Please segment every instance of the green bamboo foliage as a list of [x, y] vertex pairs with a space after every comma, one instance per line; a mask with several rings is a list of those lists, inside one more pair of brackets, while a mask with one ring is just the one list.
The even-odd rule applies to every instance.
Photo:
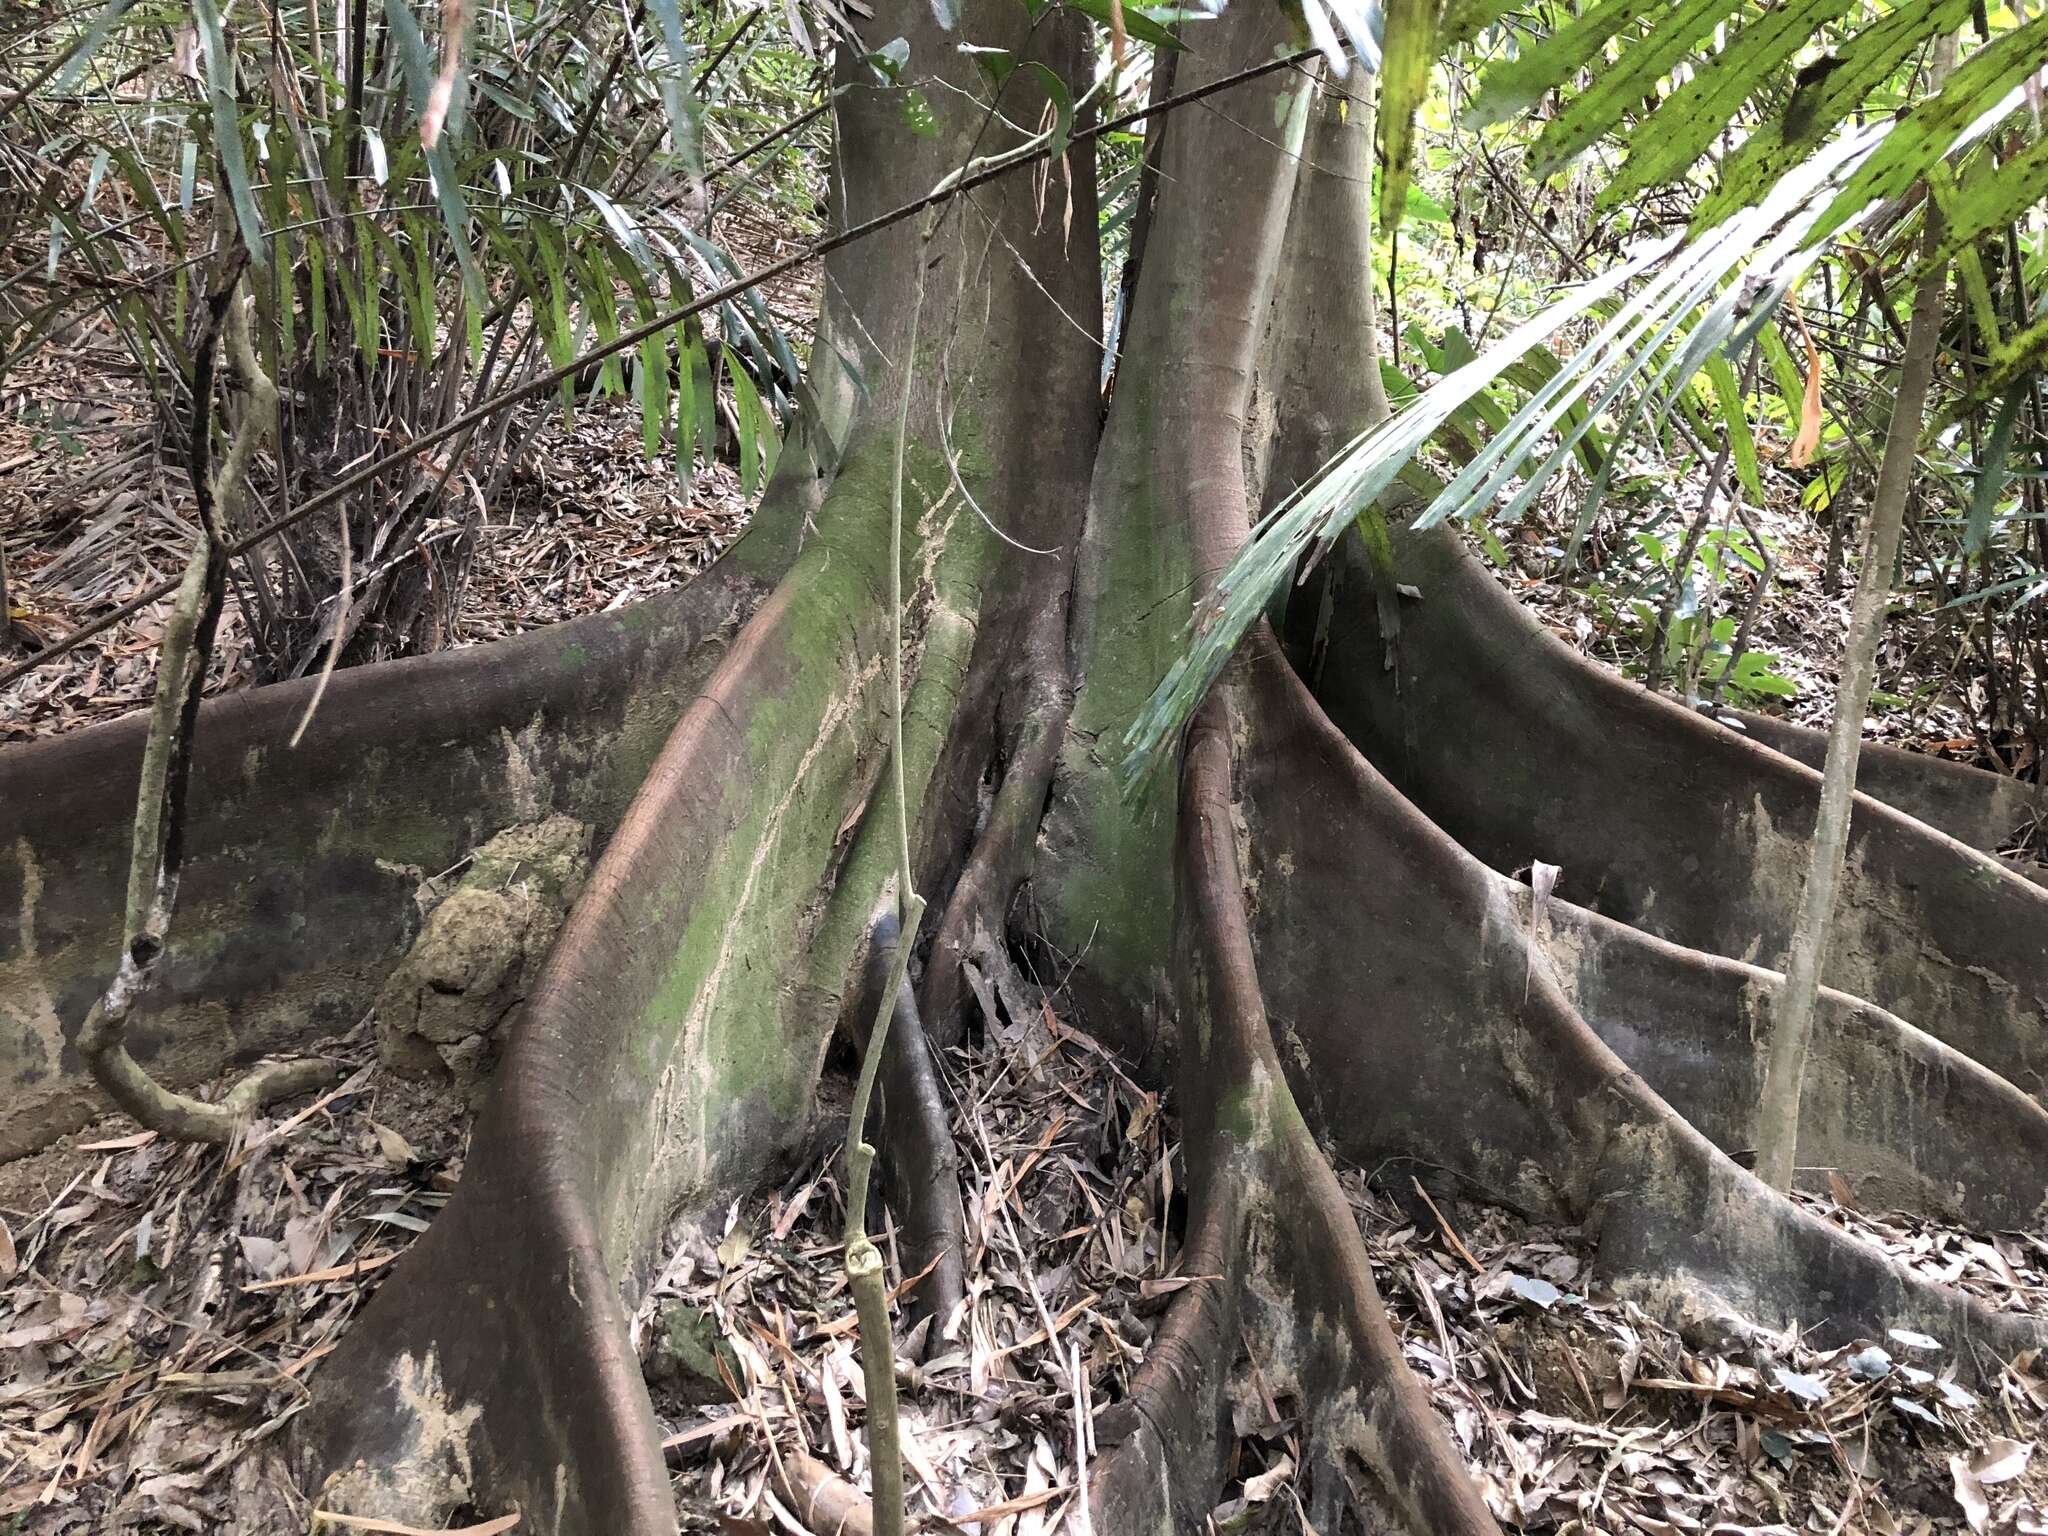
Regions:
[[[705, 279], [724, 281], [738, 266], [675, 205], [704, 183], [707, 130], [726, 145], [752, 136], [761, 122], [814, 100], [816, 65], [765, 29], [748, 48], [725, 48], [743, 23], [690, 19], [748, 88], [732, 92], [698, 75], [706, 49], [692, 44], [674, 0], [632, 24], [600, 24], [562, 0], [478, 9], [469, 27], [453, 110], [435, 147], [423, 148], [418, 126], [438, 65], [437, 11], [410, 0], [351, 0], [337, 29], [334, 7], [285, 0], [264, 22], [219, 0], [115, 0], [54, 45], [74, 51], [45, 91], [71, 94], [69, 152], [90, 166], [82, 199], [51, 198], [45, 291], [30, 305], [24, 285], [0, 284], [7, 330], [0, 366], [41, 344], [72, 312], [105, 305], [104, 288], [75, 281], [107, 261], [145, 282], [114, 303], [130, 346], [153, 372], [180, 360], [173, 296], [226, 227], [263, 273], [263, 319], [288, 396], [347, 402], [361, 435], [432, 425], [430, 412], [458, 410], [513, 368], [566, 361], [582, 336], [615, 333], [621, 317], [685, 301]], [[794, 409], [801, 367], [793, 344], [756, 296], [715, 311], [717, 345], [693, 325], [644, 348], [630, 369], [608, 365], [594, 385], [641, 404], [648, 453], [673, 452], [683, 468], [714, 447], [717, 397], [730, 367], [750, 372], [752, 395], [737, 397], [744, 452], [767, 464]], [[106, 81], [162, 58], [165, 37], [181, 36], [176, 68], [145, 104], [106, 90]], [[145, 219], [164, 237], [160, 246], [136, 247], [126, 233]], [[173, 257], [159, 284], [136, 261]], [[649, 107], [667, 131], [649, 133]], [[733, 120], [716, 120], [729, 96]]]

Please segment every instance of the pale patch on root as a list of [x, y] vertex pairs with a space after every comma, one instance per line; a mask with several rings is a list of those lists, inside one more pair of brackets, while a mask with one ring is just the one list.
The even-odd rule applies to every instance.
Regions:
[[328, 1475], [319, 1489], [315, 1516], [321, 1510], [376, 1519], [444, 1525], [458, 1509], [475, 1502], [475, 1472], [470, 1440], [483, 1411], [479, 1405], [457, 1407], [449, 1402], [434, 1353], [430, 1350], [422, 1360], [402, 1353], [393, 1361], [391, 1378], [397, 1409], [379, 1428], [389, 1439], [375, 1464], [363, 1458]]

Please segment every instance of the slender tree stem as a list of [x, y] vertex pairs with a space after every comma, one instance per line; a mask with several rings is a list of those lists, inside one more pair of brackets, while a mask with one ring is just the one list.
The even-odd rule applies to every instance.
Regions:
[[[1776, 1189], [1788, 1190], [1793, 1180], [1803, 1082], [1821, 975], [1827, 964], [1833, 920], [1844, 867], [1863, 723], [1874, 681], [1876, 658], [1917, 457], [1918, 442], [1939, 344], [1947, 263], [1931, 267], [1917, 289], [1877, 486], [1872, 502], [1829, 743], [1808, 871], [1767, 1052], [1759, 1117], [1757, 1174]], [[1940, 238], [1940, 220], [1930, 199], [1922, 239], [1923, 250], [1932, 255]]]
[[876, 1152], [864, 1133], [892, 1018], [926, 901], [913, 889], [904, 729], [902, 560], [908, 426], [916, 374], [916, 352], [926, 292], [928, 230], [919, 244], [917, 286], [906, 350], [901, 365], [903, 381], [893, 448], [889, 546], [891, 787], [896, 826], [897, 883], [900, 935], [867, 1041], [850, 1111], [847, 1147], [848, 1189], [845, 1236], [845, 1271], [856, 1302], [867, 1403], [876, 1536], [903, 1536], [905, 1505], [896, 1397], [893, 1340], [880, 1252], [866, 1235], [867, 1193]]

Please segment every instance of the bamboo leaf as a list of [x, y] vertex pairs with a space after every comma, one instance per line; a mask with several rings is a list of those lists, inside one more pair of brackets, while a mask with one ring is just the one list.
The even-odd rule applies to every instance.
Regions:
[[1706, 362], [1705, 371], [1715, 393], [1720, 420], [1729, 440], [1739, 482], [1753, 505], [1761, 506], [1764, 501], [1756, 443], [1749, 421], [1744, 394], [1734, 369], [1725, 354], [1717, 353]]
[[1377, 133], [1382, 173], [1378, 217], [1383, 232], [1391, 235], [1401, 224], [1411, 181], [1416, 118], [1428, 90], [1430, 76], [1438, 53], [1439, 0], [1386, 0], [1384, 54], [1382, 59]]
[[1929, 260], [1935, 264], [1951, 259], [1959, 250], [1976, 243], [1990, 233], [2016, 223], [2041, 200], [2048, 185], [2048, 137], [2038, 137], [1994, 172], [1985, 160], [1982, 173], [1969, 177], [1951, 205], [1942, 239]]
[[[1840, 49], [1803, 69], [1782, 112], [1752, 133], [1724, 165], [1719, 184], [1695, 213], [1694, 230], [1708, 228], [1748, 205], [1810, 155], [1829, 133], [1902, 66], [1908, 57], [1932, 37], [1959, 29], [1968, 19], [1975, 0], [1923, 0], [1919, 4], [1903, 6], [1861, 30]], [[1845, 218], [1840, 197], [1822, 220], [1835, 219], [1834, 228]]]
[[1988, 369], [1980, 375], [1976, 384], [1944, 417], [1938, 426], [1959, 419], [1966, 412], [2011, 389], [2024, 378], [2048, 369], [2048, 305], [2043, 305], [2026, 327], [1990, 349]]
[[134, 0], [110, 0], [109, 4], [96, 16], [77, 46], [77, 51], [52, 81], [49, 88], [52, 95], [65, 95], [74, 88], [119, 21], [134, 4]]
[[1609, 209], [1648, 187], [1667, 184], [1685, 176], [1718, 140], [1756, 89], [1853, 5], [1857, 0], [1789, 0], [1748, 21], [1726, 49], [1705, 62], [1694, 76], [1660, 103], [1655, 114], [1655, 131], [1634, 135], [1623, 168], [1600, 193], [1596, 205]]
[[2007, 392], [1976, 470], [1976, 483], [1966, 519], [1965, 549], [1968, 554], [1981, 554], [1987, 546], [1993, 515], [2007, 479], [2006, 463], [2020, 409], [2028, 392], [2025, 388], [2014, 388]]
[[660, 91], [669, 117], [672, 148], [688, 176], [700, 181], [705, 173], [702, 145], [702, 104], [690, 86], [692, 55], [683, 30], [678, 0], [651, 0], [671, 62], [671, 71], [661, 80]]
[[694, 477], [696, 432], [696, 373], [693, 354], [697, 349], [686, 327], [678, 326], [674, 333], [677, 366], [675, 370], [673, 395], [675, 404], [674, 443], [675, 469], [678, 485], [687, 493]]
[[[451, 241], [457, 264], [472, 303], [482, 305], [488, 301], [484, 284], [469, 248], [467, 232], [469, 220], [461, 179], [448, 148], [459, 125], [451, 119], [448, 132], [438, 136], [434, 145], [421, 145], [436, 203]], [[436, 60], [406, 0], [386, 0], [385, 15], [397, 48], [414, 114], [425, 115], [434, 91]]]
[[691, 374], [690, 392], [696, 410], [696, 437], [700, 453], [708, 463], [716, 453], [716, 378], [709, 350], [699, 320], [693, 316], [686, 324], [688, 363]]
[[780, 446], [773, 424], [761, 401], [758, 391], [736, 354], [728, 347], [725, 354], [734, 389], [741, 461], [742, 495], [751, 501], [768, 474], [772, 474]]
[[215, 0], [194, 0], [194, 14], [201, 40], [208, 94], [214, 125], [214, 149], [229, 187], [231, 202], [253, 265], [260, 269], [268, 266], [266, 243], [257, 210], [245, 154], [234, 90], [233, 63], [223, 32], [221, 18]]
[[643, 456], [651, 461], [660, 451], [663, 431], [667, 420], [668, 390], [667, 332], [643, 338], [639, 350], [639, 366], [636, 373], [635, 392], [641, 411]]
[[[1610, 40], [1656, 11], [1668, 8], [1668, 0], [1597, 0], [1579, 16], [1541, 38], [1539, 42], [1488, 68], [1481, 80], [1479, 93], [1465, 115], [1468, 125], [1476, 127], [1498, 123], [1531, 110], [1548, 94], [1599, 58]], [[1653, 88], [1663, 69], [1642, 69], [1625, 49], [1617, 73], [1637, 84], [1636, 99], [1640, 101], [1644, 84]], [[1671, 31], [1690, 31], [1694, 6], [1686, 5], [1652, 39]], [[1619, 117], [1599, 130], [1609, 131]]]
[[[1598, 70], [1592, 87], [1576, 96], [1557, 117], [1546, 124], [1535, 145], [1533, 173], [1545, 178], [1601, 138], [1614, 133], [1648, 101], [1655, 100], [1665, 76], [1683, 58], [1702, 46], [1727, 16], [1739, 9], [1744, 0], [1683, 0], [1679, 7], [1644, 39], [1624, 47], [1612, 68]], [[1661, 131], [1664, 108], [1660, 105], [1655, 115]], [[1542, 45], [1546, 50], [1565, 34], [1560, 33]], [[1485, 83], [1475, 112], [1485, 101]]]
[[1798, 432], [1787, 456], [1787, 463], [1795, 469], [1809, 466], [1818, 449], [1821, 428], [1822, 406], [1821, 400], [1822, 362], [1819, 350], [1798, 308], [1795, 304], [1790, 310], [1808, 356], [1798, 419]]
[[1852, 175], [1809, 234], [1810, 241], [1824, 240], [1870, 203], [1902, 195], [2009, 92], [2048, 67], [2048, 15], [2004, 33], [1968, 57], [1947, 80], [1939, 94], [1903, 115], [1877, 148]]
[[[1178, 51], [1184, 46], [1170, 30], [1133, 4], [1121, 5], [1124, 29], [1128, 36], [1155, 47]], [[1111, 24], [1112, 0], [1068, 0], [1069, 8], [1088, 16], [1106, 27]]]

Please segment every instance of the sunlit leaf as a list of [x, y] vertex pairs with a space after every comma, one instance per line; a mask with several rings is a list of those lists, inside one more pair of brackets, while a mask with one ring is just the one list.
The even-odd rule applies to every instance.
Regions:
[[[1923, 0], [1919, 4], [1904, 6], [1862, 29], [1838, 50], [1802, 71], [1782, 111], [1752, 132], [1724, 164], [1719, 184], [1695, 212], [1694, 229], [1705, 229], [1730, 215], [1735, 209], [1751, 203], [1809, 155], [1837, 125], [1850, 115], [1923, 44], [1941, 33], [1955, 31], [1968, 19], [1974, 0]], [[1862, 206], [1861, 200], [1847, 206], [1838, 198], [1823, 220], [1830, 233]]]
[[1727, 435], [1738, 480], [1753, 505], [1762, 505], [1764, 497], [1757, 451], [1748, 416], [1746, 400], [1733, 366], [1724, 355], [1717, 353], [1706, 362], [1705, 371], [1713, 387], [1723, 430]]
[[1405, 211], [1411, 178], [1417, 114], [1428, 89], [1439, 46], [1440, 0], [1387, 0], [1377, 130], [1381, 175], [1379, 221], [1383, 231], [1390, 234], [1398, 229]]

